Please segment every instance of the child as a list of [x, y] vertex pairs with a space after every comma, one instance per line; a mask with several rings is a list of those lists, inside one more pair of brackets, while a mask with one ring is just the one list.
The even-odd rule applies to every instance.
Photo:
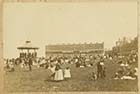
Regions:
[[65, 70], [64, 68], [64, 78], [67, 79], [71, 78], [70, 68], [68, 66]]
[[92, 78], [91, 79], [95, 81], [96, 79], [97, 81], [97, 76], [93, 71], [92, 73]]

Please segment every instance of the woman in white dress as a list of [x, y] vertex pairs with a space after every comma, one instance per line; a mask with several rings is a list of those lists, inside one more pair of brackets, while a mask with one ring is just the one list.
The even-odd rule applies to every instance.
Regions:
[[54, 80], [56, 81], [60, 81], [64, 80], [63, 73], [62, 69], [61, 68], [59, 63], [56, 64], [55, 73]]

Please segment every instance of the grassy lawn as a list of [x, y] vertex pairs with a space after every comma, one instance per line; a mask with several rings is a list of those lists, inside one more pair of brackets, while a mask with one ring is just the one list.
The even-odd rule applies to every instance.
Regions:
[[50, 73], [50, 70], [42, 68], [38, 69], [35, 67], [33, 67], [33, 69], [31, 72], [25, 71], [18, 66], [16, 66], [15, 71], [16, 72], [13, 72], [5, 73], [5, 90], [11, 92], [24, 92], [22, 91], [29, 92], [47, 92], [47, 91], [51, 92], [51, 91], [55, 92], [60, 91], [60, 92], [71, 91], [80, 91], [84, 92], [93, 91], [136, 91], [138, 90], [138, 86], [137, 85], [138, 81], [136, 80], [114, 80], [113, 77], [118, 67], [118, 66], [115, 62], [117, 61], [113, 60], [113, 62], [109, 61], [104, 62], [107, 69], [106, 72], [107, 77], [104, 79], [99, 79], [96, 81], [94, 81], [90, 80], [90, 76], [92, 71], [95, 71], [96, 73], [96, 66], [83, 68], [76, 68], [74, 64], [70, 66], [71, 70], [72, 78], [66, 81], [56, 82], [46, 80], [48, 77]]

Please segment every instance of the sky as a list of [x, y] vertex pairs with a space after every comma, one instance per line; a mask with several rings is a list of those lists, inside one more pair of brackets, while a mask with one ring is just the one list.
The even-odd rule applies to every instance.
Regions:
[[19, 55], [19, 51], [17, 49], [18, 46], [20, 46], [25, 43], [26, 39], [31, 41], [33, 45], [40, 47], [38, 51], [38, 55], [41, 56], [45, 56], [45, 45], [50, 44], [74, 43], [85, 43], [85, 42], [89, 43], [104, 42], [105, 48], [111, 49], [110, 48], [115, 45], [115, 41], [117, 41], [119, 37], [120, 38], [124, 37], [134, 38], [137, 34], [137, 3], [135, 2], [92, 2], [88, 3], [6, 3], [4, 4], [3, 19], [4, 41], [4, 57], [7, 58], [17, 57]]

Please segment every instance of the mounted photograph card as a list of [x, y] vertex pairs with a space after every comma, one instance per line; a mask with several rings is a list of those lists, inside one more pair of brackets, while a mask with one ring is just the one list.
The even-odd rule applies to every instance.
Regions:
[[85, 0], [62, 0], [58, 1], [54, 0], [11, 0], [6, 0], [1, 3], [1, 14], [0, 19], [1, 23], [0, 29], [1, 33], [1, 42], [0, 46], [1, 54], [1, 65], [2, 83], [1, 87], [4, 93], [8, 94], [15, 93], [20, 94], [31, 93], [41, 93], [39, 94], [48, 93], [81, 93], [92, 94], [96, 93], [115, 94], [117, 93], [122, 94], [138, 94], [139, 92], [138, 82], [139, 78], [138, 65], [138, 59], [139, 55], [138, 51], [139, 23], [139, 2], [135, 0], [134, 1], [126, 0], [121, 1], [113, 0], [101, 0], [97, 1]]

